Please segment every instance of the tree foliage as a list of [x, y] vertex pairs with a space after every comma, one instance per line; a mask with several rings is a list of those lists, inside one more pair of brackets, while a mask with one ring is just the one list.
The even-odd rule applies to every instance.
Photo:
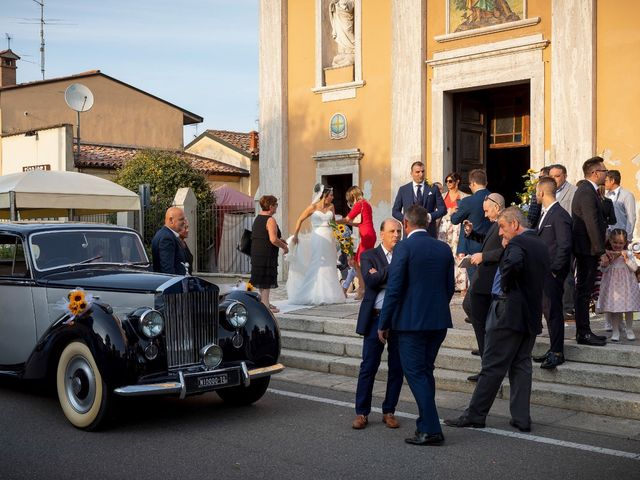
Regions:
[[204, 175], [198, 172], [187, 162], [174, 153], [160, 150], [145, 150], [140, 152], [131, 160], [118, 170], [115, 182], [137, 193], [140, 184], [150, 184], [152, 200], [173, 198], [179, 188], [189, 187], [193, 190], [200, 206], [210, 206], [213, 202], [213, 195]]

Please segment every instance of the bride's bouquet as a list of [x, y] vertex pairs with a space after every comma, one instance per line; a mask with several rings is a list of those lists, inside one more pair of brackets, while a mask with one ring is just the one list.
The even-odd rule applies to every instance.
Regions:
[[351, 231], [348, 227], [343, 224], [337, 224], [334, 220], [329, 223], [333, 231], [333, 234], [337, 241], [339, 246], [340, 251], [352, 257], [354, 253], [354, 242]]

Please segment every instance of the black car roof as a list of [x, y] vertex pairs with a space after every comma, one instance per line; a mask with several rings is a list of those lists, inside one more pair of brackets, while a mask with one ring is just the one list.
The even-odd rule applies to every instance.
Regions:
[[122, 230], [137, 233], [136, 231], [130, 228], [122, 226], [107, 224], [71, 222], [0, 222], [0, 232], [8, 232], [19, 233], [23, 235], [28, 235], [35, 232], [56, 231], [63, 230], [67, 231], [92, 229], [97, 230], [109, 229], [118, 230]]

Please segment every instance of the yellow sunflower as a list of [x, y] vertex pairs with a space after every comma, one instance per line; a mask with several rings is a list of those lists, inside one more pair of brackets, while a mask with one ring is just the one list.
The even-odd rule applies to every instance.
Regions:
[[341, 234], [342, 234], [346, 231], [346, 227], [343, 224], [339, 224], [341, 225], [338, 225], [338, 229]]
[[71, 302], [79, 303], [85, 301], [85, 295], [83, 291], [79, 290], [72, 290], [69, 294], [70, 303]]

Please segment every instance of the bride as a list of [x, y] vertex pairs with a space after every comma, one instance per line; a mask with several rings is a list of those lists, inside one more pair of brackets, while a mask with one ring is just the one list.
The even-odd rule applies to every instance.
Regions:
[[[345, 297], [337, 276], [337, 244], [330, 223], [335, 217], [332, 189], [321, 184], [317, 184], [314, 188], [312, 202], [301, 214], [297, 220], [294, 233], [290, 242], [290, 251], [287, 257], [289, 264], [289, 271], [287, 283], [287, 290], [289, 303], [299, 305], [314, 305], [340, 303], [345, 303]], [[310, 217], [312, 229], [310, 238], [297, 239], [303, 221]]]

